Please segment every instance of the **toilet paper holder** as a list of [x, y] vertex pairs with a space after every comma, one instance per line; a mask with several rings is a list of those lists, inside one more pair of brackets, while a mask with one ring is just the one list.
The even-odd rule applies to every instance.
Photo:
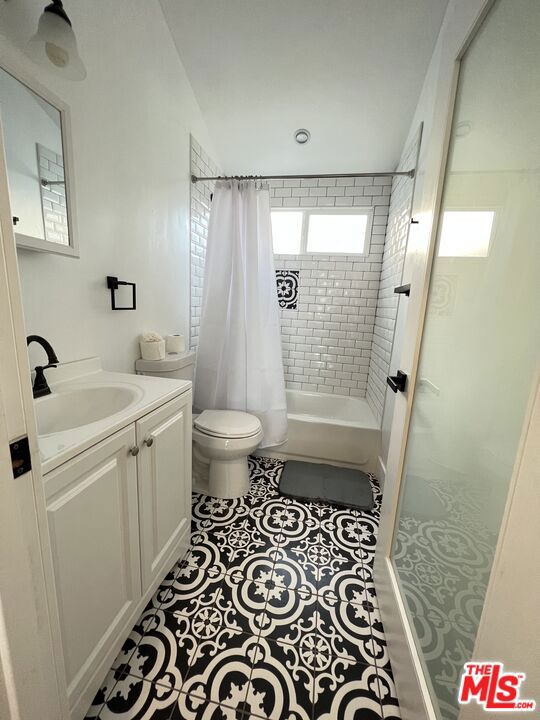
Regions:
[[[121, 281], [116, 277], [112, 276], [107, 276], [107, 287], [110, 291], [111, 295], [111, 306], [112, 310], [136, 310], [136, 284], [131, 282]], [[116, 305], [115, 293], [119, 286], [131, 286], [132, 290], [132, 302], [131, 306], [126, 306], [120, 307]]]

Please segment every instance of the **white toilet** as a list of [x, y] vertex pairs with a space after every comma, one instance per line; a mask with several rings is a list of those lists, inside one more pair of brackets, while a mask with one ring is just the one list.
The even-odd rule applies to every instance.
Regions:
[[193, 441], [195, 449], [210, 461], [208, 483], [208, 492], [211, 496], [223, 498], [236, 498], [245, 495], [249, 490], [249, 474], [247, 456], [257, 448], [263, 437], [262, 427], [258, 418], [245, 412], [221, 410], [205, 410], [193, 419]]
[[[229, 499], [241, 497], [249, 491], [248, 455], [257, 448], [263, 437], [261, 423], [257, 417], [248, 413], [229, 410], [204, 410], [199, 414], [193, 414], [193, 437], [194, 463], [199, 469], [202, 463], [207, 465], [207, 473], [197, 472], [194, 480], [198, 481], [200, 489], [212, 496]], [[193, 380], [196, 353], [192, 351], [181, 353], [169, 353], [164, 360], [153, 361], [138, 359], [135, 364], [137, 374], [157, 376], [164, 378]]]

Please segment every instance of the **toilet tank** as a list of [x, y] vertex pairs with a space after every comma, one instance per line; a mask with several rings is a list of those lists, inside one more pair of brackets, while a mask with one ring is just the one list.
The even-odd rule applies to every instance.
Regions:
[[168, 353], [163, 360], [148, 360], [138, 359], [135, 363], [135, 369], [137, 374], [155, 376], [164, 378], [188, 380], [193, 382], [196, 355], [195, 351], [188, 351], [181, 353]]

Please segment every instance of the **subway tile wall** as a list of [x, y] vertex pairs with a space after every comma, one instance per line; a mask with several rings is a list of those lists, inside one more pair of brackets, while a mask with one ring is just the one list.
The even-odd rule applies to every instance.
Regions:
[[[45, 236], [46, 240], [67, 246], [70, 245], [65, 185], [57, 184], [46, 187], [42, 186], [40, 181], [41, 201]], [[57, 181], [64, 182], [64, 165], [63, 156], [47, 148], [39, 143], [36, 143], [39, 174], [40, 180]]]
[[[385, 397], [387, 390], [386, 378], [389, 373], [395, 326], [397, 316], [399, 297], [394, 294], [394, 288], [402, 283], [402, 275], [410, 223], [414, 185], [414, 179], [401, 176], [394, 178], [391, 190], [391, 199], [378, 294], [366, 397], [368, 402], [378, 421], [382, 421]], [[420, 131], [404, 151], [398, 167], [399, 170], [408, 170], [416, 166], [416, 158], [420, 135]]]
[[377, 306], [377, 302], [392, 184], [391, 177], [346, 178], [333, 179], [278, 180], [270, 182], [271, 203], [273, 208], [373, 207], [373, 222], [370, 240], [370, 251], [368, 256], [342, 255], [274, 255], [275, 270], [300, 270], [298, 304], [296, 310], [281, 309], [282, 344], [286, 384], [287, 388], [361, 397], [366, 396]]
[[[373, 219], [369, 255], [364, 257], [336, 255], [274, 256], [276, 270], [300, 270], [298, 306], [296, 310], [281, 309], [282, 341], [286, 384], [288, 388], [366, 397], [377, 418], [381, 420], [397, 303], [392, 291], [401, 275], [409, 216], [411, 180], [399, 178], [395, 181], [390, 220], [388, 216], [392, 190], [392, 179], [367, 177], [270, 181], [271, 207], [373, 207]], [[196, 350], [198, 342], [208, 224], [213, 183], [198, 183], [191, 188], [191, 321], [190, 346]], [[197, 175], [218, 175], [221, 171], [196, 140], [191, 137], [191, 172]], [[411, 143], [412, 164], [417, 143]], [[405, 152], [403, 166], [410, 160]], [[385, 248], [387, 221], [389, 234]]]
[[[193, 350], [198, 347], [205, 259], [208, 233], [208, 224], [210, 212], [210, 197], [216, 183], [206, 182], [201, 182], [196, 184], [191, 184], [191, 312], [190, 346]], [[190, 137], [191, 167], [191, 174], [199, 176], [213, 176], [220, 175], [220, 170], [192, 135]]]

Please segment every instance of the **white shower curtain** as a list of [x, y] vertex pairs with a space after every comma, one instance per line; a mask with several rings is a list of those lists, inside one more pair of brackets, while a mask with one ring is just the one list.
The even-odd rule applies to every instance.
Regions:
[[254, 414], [260, 419], [264, 434], [261, 448], [283, 444], [287, 435], [286, 401], [278, 305], [272, 243], [269, 190], [253, 181], [219, 181], [215, 187], [209, 225], [202, 307], [195, 382], [194, 404], [196, 408], [240, 410]]

